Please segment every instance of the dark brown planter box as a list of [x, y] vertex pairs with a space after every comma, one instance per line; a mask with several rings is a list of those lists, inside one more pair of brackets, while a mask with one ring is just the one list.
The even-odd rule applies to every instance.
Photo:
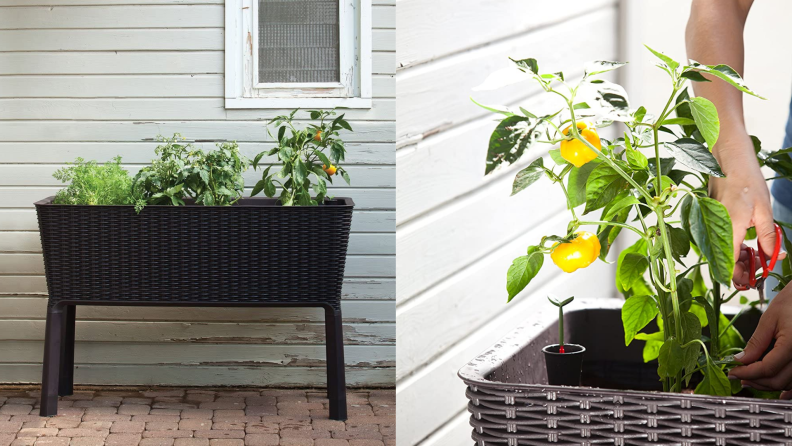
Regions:
[[41, 415], [56, 415], [58, 395], [70, 395], [73, 390], [75, 312], [77, 305], [224, 306], [311, 306], [324, 308], [326, 318], [328, 382], [331, 419], [346, 419], [343, 343], [340, 301], [354, 202], [348, 198], [336, 198], [314, 207], [285, 207], [268, 198], [245, 198], [230, 206], [147, 206], [137, 215], [133, 206], [99, 206], [55, 205], [50, 197], [36, 203], [49, 297], [43, 379]]
[[62, 300], [77, 301], [184, 303], [282, 303], [287, 305], [324, 303], [337, 306], [341, 291], [354, 202], [348, 198], [337, 198], [322, 206], [306, 207], [285, 207], [276, 205], [276, 198], [246, 198], [231, 206], [147, 206], [138, 216], [132, 206], [95, 206], [53, 205], [51, 197], [35, 204], [39, 222], [47, 282], [51, 304]]
[[[586, 445], [599, 444], [632, 445], [683, 445], [706, 444], [723, 445], [792, 444], [792, 405], [785, 401], [738, 397], [716, 397], [653, 391], [661, 388], [656, 372], [656, 362], [644, 364], [642, 358], [643, 341], [625, 348], [620, 314], [622, 299], [590, 299], [579, 302], [565, 314], [565, 336], [568, 342], [583, 344], [586, 348], [581, 387], [549, 386], [547, 382], [542, 348], [557, 341], [557, 311], [542, 312], [461, 369], [459, 375], [467, 385], [472, 436], [477, 445]], [[758, 321], [758, 315], [740, 318], [735, 325], [747, 339]]]

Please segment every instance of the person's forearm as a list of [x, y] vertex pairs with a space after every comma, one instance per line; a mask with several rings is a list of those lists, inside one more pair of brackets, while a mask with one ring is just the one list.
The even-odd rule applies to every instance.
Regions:
[[[747, 16], [753, 0], [693, 0], [691, 12], [686, 31], [686, 42], [688, 57], [703, 64], [725, 64], [730, 66], [742, 75], [744, 68], [744, 54], [743, 31]], [[747, 137], [743, 113], [742, 93], [724, 82], [712, 77], [708, 77], [713, 82], [693, 82], [696, 96], [705, 97], [714, 103], [717, 108], [720, 120], [721, 134], [719, 140], [725, 144], [716, 144], [713, 152], [728, 174], [729, 164], [738, 165], [748, 157], [754, 158], [750, 144], [728, 144]]]

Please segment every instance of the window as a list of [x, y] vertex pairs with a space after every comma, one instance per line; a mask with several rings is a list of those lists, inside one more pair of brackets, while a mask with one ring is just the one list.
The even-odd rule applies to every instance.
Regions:
[[371, 0], [226, 0], [225, 74], [226, 108], [332, 108], [336, 107], [371, 108]]

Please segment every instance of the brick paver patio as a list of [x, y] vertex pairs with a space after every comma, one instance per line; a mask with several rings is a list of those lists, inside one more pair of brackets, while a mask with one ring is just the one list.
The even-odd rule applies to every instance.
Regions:
[[46, 445], [51, 446], [96, 446], [100, 445], [143, 446], [395, 446], [395, 392], [391, 390], [348, 390], [348, 409], [349, 419], [345, 422], [330, 420], [328, 416], [328, 401], [324, 390], [165, 388], [133, 388], [77, 387], [73, 396], [61, 398], [58, 417], [44, 418], [38, 416], [39, 387], [18, 387], [0, 386], [0, 446]]

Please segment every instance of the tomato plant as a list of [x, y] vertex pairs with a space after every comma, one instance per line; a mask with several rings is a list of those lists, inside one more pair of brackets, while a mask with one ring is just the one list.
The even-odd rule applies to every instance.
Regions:
[[[709, 178], [725, 176], [711, 150], [718, 139], [720, 127], [717, 109], [708, 99], [688, 95], [688, 82], [711, 82], [704, 74], [728, 83], [746, 94], [759, 96], [747, 87], [737, 72], [725, 65], [682, 64], [659, 52], [649, 49], [659, 60], [657, 66], [669, 75], [670, 95], [660, 114], [650, 114], [644, 107], [630, 108], [624, 88], [599, 76], [625, 64], [600, 60], [587, 65], [580, 81], [572, 83], [561, 73], [541, 73], [536, 59], [512, 60], [517, 67], [492, 74], [484, 85], [514, 83], [529, 76], [559, 103], [546, 113], [533, 113], [525, 109], [483, 107], [504, 116], [490, 137], [485, 174], [489, 174], [501, 165], [516, 164], [534, 143], [560, 144], [560, 148], [549, 151], [551, 161], [539, 156], [516, 174], [512, 194], [519, 193], [545, 177], [563, 189], [571, 219], [564, 233], [544, 236], [537, 245], [527, 247], [527, 254], [514, 260], [506, 275], [509, 302], [524, 289], [544, 265], [545, 254], [566, 273], [586, 267], [598, 257], [604, 261], [616, 238], [624, 231], [634, 232], [638, 240], [619, 253], [616, 268], [616, 287], [626, 298], [622, 313], [626, 345], [637, 339], [645, 342], [644, 361], [658, 359], [658, 373], [666, 391], [681, 391], [696, 373], [702, 376], [695, 393], [727, 396], [740, 390], [739, 382], [729, 382], [725, 371], [735, 364], [732, 355], [744, 348], [745, 341], [719, 309], [738, 292], [723, 293], [730, 285], [734, 267], [731, 220], [725, 206], [708, 196]], [[760, 162], [784, 176], [792, 174], [792, 149], [773, 153], [762, 152], [754, 137]], [[597, 129], [612, 126], [619, 122], [618, 137], [611, 142], [599, 136]], [[660, 330], [654, 333], [640, 332], [654, 319]], [[783, 266], [792, 273], [788, 258]], [[580, 232], [581, 227], [593, 228], [591, 232]], [[661, 157], [661, 148], [671, 157]], [[706, 284], [705, 275], [709, 275], [711, 287]], [[598, 211], [599, 218], [588, 217]], [[701, 334], [706, 326], [709, 336]]]
[[[263, 191], [267, 197], [274, 197], [277, 187], [281, 187], [280, 202], [284, 206], [321, 204], [327, 195], [327, 182], [332, 184], [333, 176], [339, 175], [349, 184], [350, 178], [346, 170], [338, 164], [345, 158], [345, 145], [338, 135], [341, 129], [353, 131], [343, 114], [333, 119], [334, 111], [309, 111], [311, 119], [319, 122], [309, 124], [305, 129], [298, 129], [294, 124], [294, 116], [298, 110], [294, 110], [290, 115], [278, 116], [272, 119], [269, 124], [278, 127], [277, 137], [268, 130], [270, 136], [276, 139], [277, 146], [270, 150], [258, 154], [252, 162], [255, 170], [264, 156], [277, 156], [280, 161], [280, 171], [271, 172], [272, 165], [265, 167], [262, 173], [262, 179], [254, 186], [251, 197]], [[311, 188], [315, 194], [315, 198], [311, 197]]]
[[132, 194], [138, 214], [147, 205], [185, 205], [184, 198], [188, 197], [195, 200], [196, 204], [211, 206], [229, 206], [242, 198], [244, 187], [243, 173], [248, 167], [249, 162], [240, 152], [236, 142], [217, 143], [217, 149], [207, 152], [197, 149], [178, 133], [169, 138], [161, 136], [156, 137], [162, 144], [156, 147], [155, 152], [159, 158], [153, 160], [151, 164], [141, 169], [132, 180]]

